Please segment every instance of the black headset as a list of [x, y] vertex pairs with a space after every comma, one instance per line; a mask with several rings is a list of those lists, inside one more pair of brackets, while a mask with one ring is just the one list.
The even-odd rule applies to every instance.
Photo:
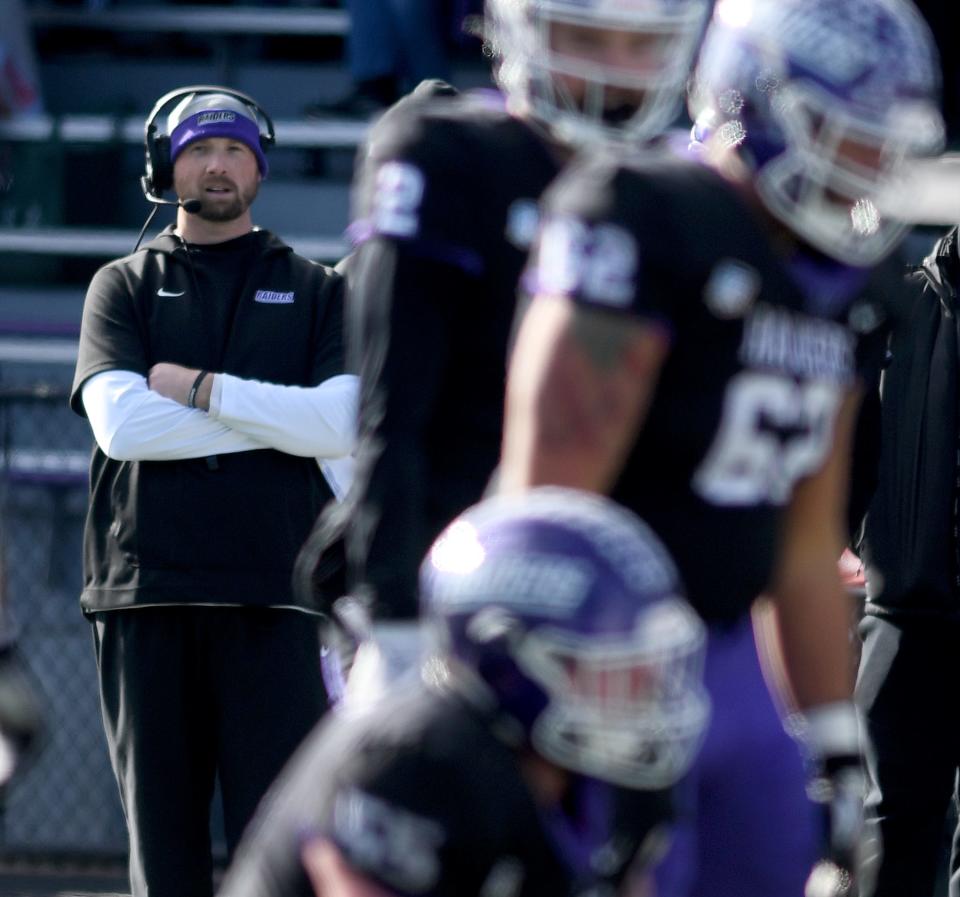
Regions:
[[228, 88], [214, 85], [196, 85], [182, 88], [169, 92], [157, 101], [145, 123], [145, 173], [141, 180], [142, 189], [147, 199], [153, 203], [167, 204], [161, 197], [163, 192], [173, 186], [173, 165], [171, 161], [170, 135], [161, 133], [158, 122], [162, 114], [187, 96], [199, 95], [223, 94], [237, 100], [249, 108], [257, 123], [260, 133], [259, 137], [261, 149], [265, 152], [275, 144], [275, 131], [272, 119], [250, 95]]

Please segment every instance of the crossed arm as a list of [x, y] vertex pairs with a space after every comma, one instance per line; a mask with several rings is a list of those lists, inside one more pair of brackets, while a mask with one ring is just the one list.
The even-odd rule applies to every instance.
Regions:
[[82, 400], [99, 447], [110, 457], [120, 460], [175, 460], [267, 448], [305, 457], [337, 458], [348, 454], [354, 446], [358, 379], [351, 375], [334, 376], [314, 387], [283, 386], [218, 373], [205, 377], [195, 397], [196, 408], [186, 407], [190, 391], [200, 371], [171, 363], [154, 364], [146, 378], [129, 370], [110, 370], [94, 375], [83, 385]]

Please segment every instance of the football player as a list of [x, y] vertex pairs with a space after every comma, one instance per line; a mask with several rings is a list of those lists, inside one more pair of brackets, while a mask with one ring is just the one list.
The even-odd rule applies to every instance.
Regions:
[[636, 144], [655, 137], [674, 120], [711, 0], [487, 0], [484, 35], [496, 60], [496, 79], [503, 93], [484, 91], [408, 104], [387, 114], [372, 131], [355, 180], [352, 235], [358, 246], [349, 263], [348, 331], [362, 382], [357, 477], [351, 497], [335, 514], [345, 524], [349, 592], [361, 599], [379, 621], [380, 645], [396, 643], [390, 632], [409, 633], [417, 611], [416, 570], [431, 541], [455, 515], [480, 498], [498, 461], [507, 352], [519, 275], [538, 223], [537, 200], [575, 145], [587, 140], [627, 140]]
[[265, 801], [224, 881], [220, 897], [290, 897], [315, 893], [320, 897], [480, 897], [557, 897], [631, 893], [660, 849], [671, 813], [671, 787], [688, 767], [699, 745], [709, 710], [702, 682], [704, 626], [680, 594], [673, 562], [644, 522], [606, 497], [548, 486], [522, 496], [490, 498], [458, 517], [435, 542], [421, 570], [421, 597], [435, 647], [420, 668], [421, 681], [392, 685], [378, 701], [341, 705], [311, 737]]
[[[930, 32], [908, 0], [720, 0], [705, 40], [691, 101], [699, 162], [664, 154], [590, 158], [569, 168], [545, 199], [546, 217], [529, 281], [537, 294], [519, 331], [509, 375], [501, 485], [508, 492], [547, 482], [606, 492], [644, 517], [675, 557], [691, 602], [710, 625], [706, 677], [716, 712], [690, 783], [694, 811], [658, 875], [659, 895], [799, 896], [820, 850], [823, 817], [831, 821], [828, 856], [835, 863], [810, 884], [846, 883], [855, 869], [863, 778], [852, 687], [848, 606], [835, 565], [846, 539], [844, 517], [850, 433], [859, 388], [858, 349], [868, 345], [883, 316], [883, 292], [901, 279], [878, 269], [904, 232], [902, 223], [883, 214], [883, 198], [909, 158], [938, 148], [943, 128], [936, 102], [938, 68]], [[785, 734], [760, 672], [750, 619], [751, 604], [763, 592], [775, 601], [776, 629], [807, 757], [816, 778], [824, 815], [807, 799], [801, 754]]]

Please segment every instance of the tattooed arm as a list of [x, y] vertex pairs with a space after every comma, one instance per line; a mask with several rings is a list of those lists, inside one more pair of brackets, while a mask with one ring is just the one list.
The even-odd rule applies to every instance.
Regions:
[[611, 489], [654, 395], [658, 373], [670, 346], [665, 331], [652, 323], [603, 310], [586, 307], [553, 295], [536, 297], [519, 328], [508, 375], [504, 441], [500, 473], [500, 490], [510, 492], [548, 483], [605, 492]]

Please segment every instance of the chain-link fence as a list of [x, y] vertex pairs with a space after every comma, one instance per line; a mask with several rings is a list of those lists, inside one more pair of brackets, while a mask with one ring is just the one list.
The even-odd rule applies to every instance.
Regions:
[[87, 470], [91, 441], [88, 424], [69, 410], [64, 389], [38, 386], [0, 389], [0, 533], [3, 545], [9, 615], [23, 656], [36, 679], [44, 701], [48, 726], [42, 749], [25, 773], [14, 780], [4, 800], [0, 848], [5, 855], [119, 857], [127, 850], [125, 828], [106, 749], [99, 709], [91, 634], [77, 603], [81, 587], [81, 535], [87, 504]]

